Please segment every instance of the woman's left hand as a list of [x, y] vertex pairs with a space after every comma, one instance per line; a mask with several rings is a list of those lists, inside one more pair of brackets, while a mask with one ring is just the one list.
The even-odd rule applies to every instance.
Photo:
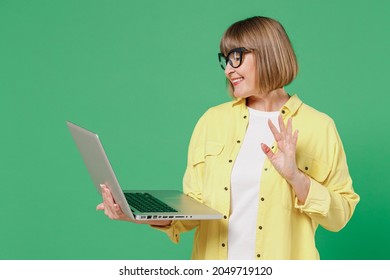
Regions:
[[299, 200], [303, 203], [305, 202], [310, 186], [310, 179], [299, 170], [296, 163], [296, 147], [298, 136], [298, 130], [292, 131], [292, 118], [288, 119], [287, 126], [285, 125], [281, 116], [279, 116], [278, 120], [280, 132], [270, 120], [268, 122], [269, 126], [277, 144], [278, 148], [277, 152], [274, 153], [266, 144], [262, 143], [261, 144], [262, 149], [280, 175], [287, 180], [294, 189]]

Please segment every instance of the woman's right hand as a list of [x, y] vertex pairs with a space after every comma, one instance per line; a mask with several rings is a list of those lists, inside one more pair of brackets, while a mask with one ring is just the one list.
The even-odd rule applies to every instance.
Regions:
[[109, 217], [110, 219], [115, 220], [119, 220], [137, 223], [138, 224], [147, 224], [157, 226], [166, 226], [170, 225], [172, 221], [170, 220], [162, 220], [160, 221], [156, 220], [152, 220], [142, 221], [134, 220], [125, 215], [118, 204], [115, 201], [113, 197], [111, 192], [107, 186], [103, 184], [101, 184], [101, 190], [103, 201], [103, 202], [97, 205], [96, 210], [99, 210], [104, 211], [105, 215]]

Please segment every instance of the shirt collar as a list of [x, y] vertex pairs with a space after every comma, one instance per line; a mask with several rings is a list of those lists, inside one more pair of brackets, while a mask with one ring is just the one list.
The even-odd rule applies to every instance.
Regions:
[[[283, 114], [292, 116], [292, 114], [293, 116], [302, 104], [303, 103], [299, 98], [297, 94], [293, 94], [289, 99], [282, 107], [280, 110]], [[245, 103], [246, 99], [244, 98], [238, 98], [232, 101], [232, 107], [236, 107], [234, 106], [239, 105], [245, 106], [246, 102]]]
[[235, 98], [232, 103], [232, 107], [233, 107], [240, 104], [244, 104], [245, 106], [246, 102], [245, 103], [246, 99], [244, 98]]
[[283, 106], [281, 109], [281, 111], [282, 113], [284, 109], [286, 115], [291, 115], [289, 116], [295, 115], [299, 108], [302, 104], [303, 102], [299, 99], [298, 95], [294, 94], [289, 99]]

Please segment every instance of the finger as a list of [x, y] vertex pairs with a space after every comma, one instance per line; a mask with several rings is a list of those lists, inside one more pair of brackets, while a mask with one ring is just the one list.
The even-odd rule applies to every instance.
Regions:
[[272, 159], [274, 154], [272, 150], [267, 145], [263, 143], [261, 143], [261, 147], [263, 151], [269, 159]]
[[294, 146], [296, 146], [299, 132], [300, 131], [296, 130], [294, 132], [293, 138], [293, 142]]
[[100, 184], [100, 192], [103, 196], [103, 191], [107, 186], [104, 184]]
[[103, 190], [103, 198], [111, 205], [115, 204], [115, 202], [111, 192], [109, 189], [110, 188], [105, 187]]
[[96, 210], [104, 210], [105, 206], [104, 208], [104, 203], [101, 203], [96, 206]]
[[130, 218], [125, 214], [124, 213], [121, 208], [119, 204], [114, 204], [114, 206], [113, 210], [115, 211], [113, 215], [113, 219], [120, 220], [129, 221], [133, 221], [132, 219], [128, 219]]
[[107, 190], [108, 190], [107, 186], [104, 184], [100, 184], [101, 189], [101, 193], [103, 200], [103, 204], [108, 204], [109, 200], [109, 198], [107, 194]]
[[107, 195], [106, 188], [102, 188], [102, 193], [101, 193], [103, 201], [104, 206], [105, 205], [108, 205], [109, 201], [109, 199]]
[[292, 136], [292, 118], [289, 118], [287, 124], [286, 136], [289, 138]]
[[278, 116], [278, 121], [279, 125], [280, 133], [284, 135], [286, 134], [286, 127], [283, 121], [283, 119], [281, 115]]
[[281, 137], [280, 133], [276, 127], [275, 126], [269, 118], [268, 120], [268, 124], [271, 131], [276, 141], [280, 141], [282, 137]]
[[120, 216], [121, 214], [122, 216], [123, 212], [118, 204], [114, 204], [113, 210], [114, 209], [116, 213], [116, 214]]
[[110, 219], [116, 220], [120, 219], [121, 211], [118, 205], [116, 204], [114, 204], [110, 210], [111, 210], [108, 216], [109, 216]]
[[104, 213], [111, 219], [113, 219], [113, 215], [115, 215], [115, 213], [114, 206], [115, 202], [112, 195], [110, 191], [107, 187], [104, 187], [102, 192], [104, 208]]

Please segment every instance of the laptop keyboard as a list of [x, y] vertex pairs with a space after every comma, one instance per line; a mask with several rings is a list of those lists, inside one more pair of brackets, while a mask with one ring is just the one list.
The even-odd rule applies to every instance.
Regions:
[[124, 193], [126, 199], [129, 205], [130, 205], [140, 212], [178, 212], [178, 211], [168, 205], [155, 197], [148, 193], [142, 193], [138, 192], [140, 193]]

